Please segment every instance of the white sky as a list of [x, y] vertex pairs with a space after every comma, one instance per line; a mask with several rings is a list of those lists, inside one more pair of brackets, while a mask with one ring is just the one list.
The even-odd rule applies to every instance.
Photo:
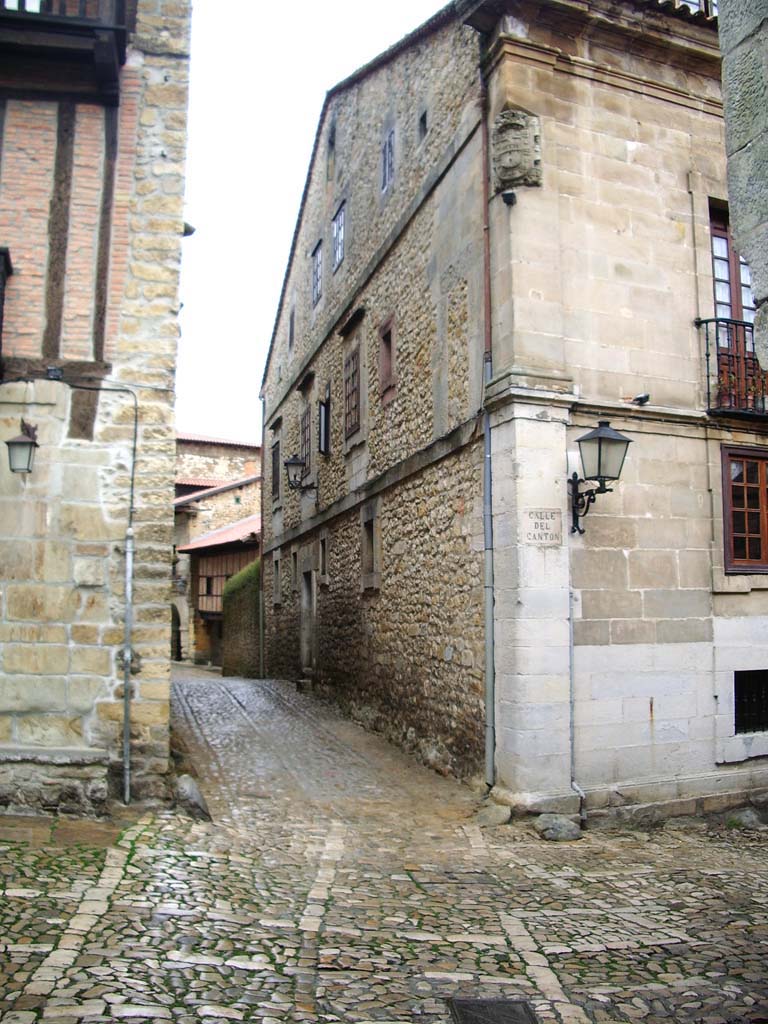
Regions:
[[240, 440], [261, 441], [261, 407], [258, 392], [318, 118], [326, 91], [434, 14], [446, 0], [394, 0], [378, 5], [368, 0], [296, 0], [289, 4], [244, 0], [194, 0], [186, 216], [197, 232], [183, 241], [181, 336], [177, 376], [177, 430]]

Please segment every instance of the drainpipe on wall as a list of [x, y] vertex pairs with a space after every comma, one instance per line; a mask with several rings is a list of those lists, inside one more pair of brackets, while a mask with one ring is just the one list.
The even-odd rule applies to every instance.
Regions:
[[[483, 471], [484, 584], [485, 689], [485, 782], [491, 788], [496, 782], [495, 763], [496, 732], [495, 727], [495, 661], [493, 529], [492, 506], [492, 456], [490, 412], [484, 407], [483, 418], [484, 452]], [[483, 261], [484, 283], [484, 333], [483, 392], [492, 379], [492, 326], [490, 229], [489, 220], [489, 162], [487, 92], [486, 81], [480, 72], [480, 89], [483, 185]]]
[[569, 569], [569, 615], [568, 619], [569, 631], [569, 715], [570, 743], [570, 782], [571, 788], [579, 797], [579, 808], [580, 824], [583, 830], [586, 826], [587, 821], [586, 802], [586, 793], [576, 780], [575, 729], [575, 655], [574, 632], [574, 594], [570, 579], [570, 567]]

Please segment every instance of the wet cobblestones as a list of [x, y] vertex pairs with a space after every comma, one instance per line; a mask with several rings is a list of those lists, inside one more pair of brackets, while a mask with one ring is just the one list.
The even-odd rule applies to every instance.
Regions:
[[5, 1024], [154, 1021], [354, 1022], [448, 1024], [448, 997], [526, 999], [541, 1022], [721, 1022], [768, 1019], [768, 840], [762, 831], [664, 828], [648, 833], [589, 833], [577, 844], [545, 844], [525, 822], [481, 831], [473, 819], [479, 800], [467, 790], [430, 773], [284, 683], [222, 679], [202, 670], [184, 669], [175, 683], [176, 728], [199, 774], [215, 822], [197, 822], [167, 812], [117, 825], [0, 819], [0, 1019]]

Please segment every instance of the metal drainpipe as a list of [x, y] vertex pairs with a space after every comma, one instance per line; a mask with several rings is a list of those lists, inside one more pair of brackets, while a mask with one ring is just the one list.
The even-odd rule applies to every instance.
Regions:
[[578, 783], [576, 779], [575, 734], [575, 655], [574, 632], [574, 616], [573, 612], [574, 596], [570, 578], [570, 568], [569, 571], [569, 703], [570, 753], [570, 782], [571, 788], [579, 797], [579, 809], [580, 823], [583, 830], [586, 826], [587, 821], [586, 802], [586, 793]]
[[[495, 761], [496, 735], [495, 722], [495, 646], [494, 623], [494, 580], [492, 494], [492, 454], [490, 412], [484, 407], [483, 416], [484, 454], [483, 471], [484, 584], [485, 687], [485, 782], [491, 788], [496, 782]], [[481, 71], [480, 77], [483, 201], [484, 321], [483, 391], [491, 381], [493, 369], [492, 356], [492, 335], [491, 266], [489, 208], [489, 164], [487, 92], [486, 83]]]

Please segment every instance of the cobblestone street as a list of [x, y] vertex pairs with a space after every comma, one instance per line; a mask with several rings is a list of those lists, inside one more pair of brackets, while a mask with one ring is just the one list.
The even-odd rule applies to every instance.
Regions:
[[481, 829], [474, 820], [479, 800], [469, 790], [440, 778], [285, 683], [223, 679], [202, 669], [176, 668], [175, 729], [197, 771], [214, 820], [211, 824], [164, 812], [117, 824], [0, 817], [0, 1019], [7, 1024], [126, 1020], [179, 1021], [224, 1020], [448, 1023], [450, 996], [527, 1000], [540, 1021], [701, 1021], [768, 1019], [768, 833], [690, 823], [641, 832], [590, 832], [578, 843], [545, 843], [526, 822]]

